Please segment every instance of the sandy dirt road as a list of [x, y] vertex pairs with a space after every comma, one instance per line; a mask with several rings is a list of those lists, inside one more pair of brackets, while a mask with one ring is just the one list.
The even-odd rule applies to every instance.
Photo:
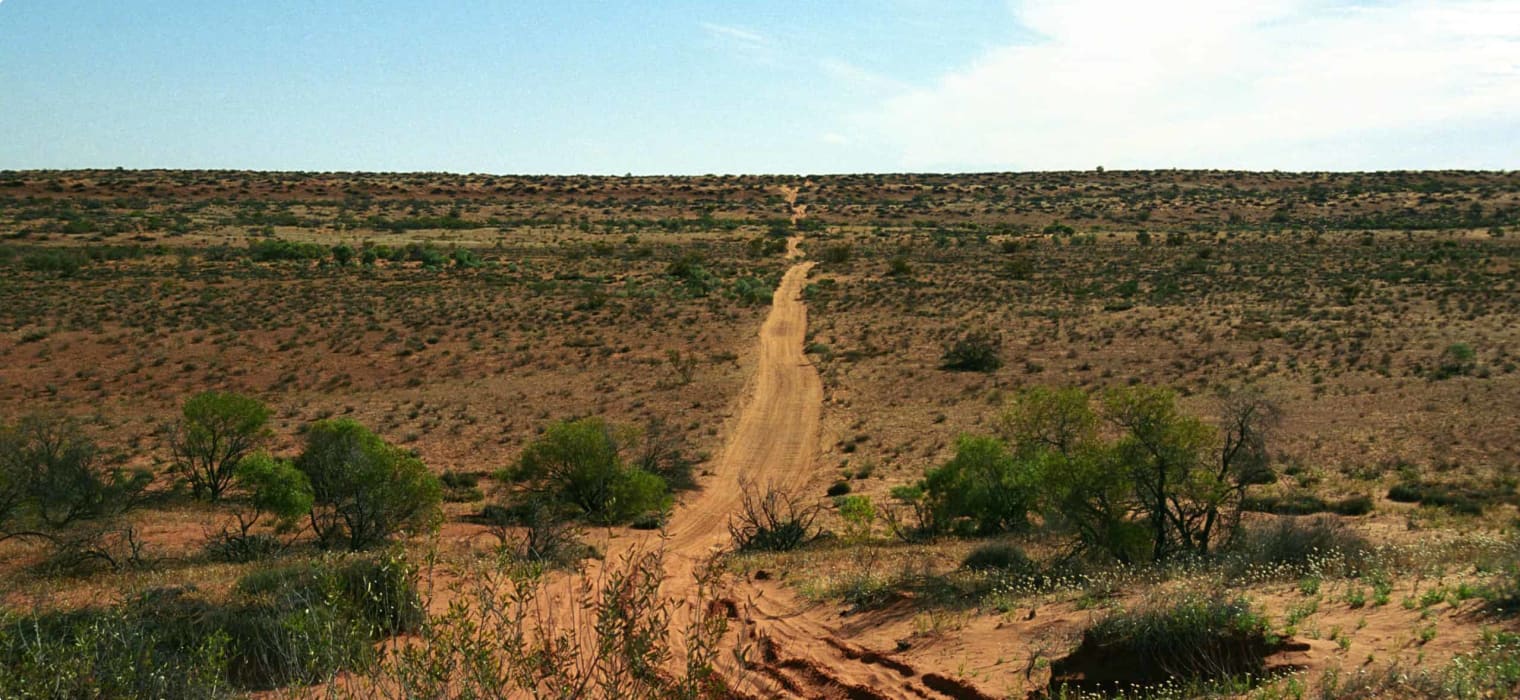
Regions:
[[[757, 487], [798, 488], [806, 484], [813, 471], [813, 458], [816, 453], [823, 393], [819, 375], [802, 351], [808, 313], [800, 295], [812, 262], [799, 262], [786, 272], [775, 293], [772, 308], [760, 330], [757, 369], [746, 403], [712, 474], [704, 482], [700, 493], [672, 513], [667, 552], [685, 557], [702, 556], [729, 543], [728, 518], [739, 507], [743, 487], [751, 482]], [[798, 251], [795, 238], [790, 250]]]
[[[801, 237], [790, 239], [787, 257], [798, 260], [785, 274], [775, 293], [771, 310], [760, 330], [756, 374], [736, 424], [711, 475], [704, 480], [701, 492], [673, 512], [666, 539], [667, 593], [682, 597], [696, 565], [732, 544], [727, 524], [741, 505], [744, 487], [775, 488], [798, 494], [815, 475], [823, 395], [821, 379], [804, 352], [808, 312], [801, 296], [812, 262], [802, 260]], [[779, 584], [745, 580], [731, 582], [724, 591], [737, 623], [732, 642], [749, 648], [749, 667], [726, 664], [720, 669], [737, 692], [753, 697], [853, 698], [976, 698], [989, 697], [958, 681], [932, 673], [921, 674], [907, 664], [844, 640], [828, 623]]]

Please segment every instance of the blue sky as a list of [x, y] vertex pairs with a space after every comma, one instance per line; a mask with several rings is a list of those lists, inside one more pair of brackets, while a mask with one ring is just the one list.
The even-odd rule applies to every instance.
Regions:
[[1348, 3], [1308, 0], [1110, 2], [1105, 0], [765, 2], [534, 2], [343, 0], [0, 0], [0, 168], [145, 167], [622, 174], [791, 173], [1197, 167], [1271, 169], [1520, 168], [1520, 0]]

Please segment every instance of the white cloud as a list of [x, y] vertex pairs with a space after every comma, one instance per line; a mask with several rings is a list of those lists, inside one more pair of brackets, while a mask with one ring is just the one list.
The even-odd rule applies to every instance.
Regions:
[[[1384, 145], [1435, 134], [1458, 139], [1469, 124], [1513, 135], [1508, 143], [1495, 143], [1497, 163], [1520, 160], [1520, 2], [1489, 0], [1332, 5], [1322, 0], [1164, 0], [1160, 2], [1107, 2], [1099, 0], [1031, 0], [1016, 6], [1018, 23], [1044, 38], [1033, 43], [996, 48], [924, 87], [899, 91], [856, 119], [863, 132], [897, 154], [908, 169], [1061, 169], [1106, 167], [1235, 167], [1288, 169], [1385, 167]], [[1458, 163], [1412, 163], [1409, 167], [1462, 166]]]
[[732, 41], [751, 46], [758, 46], [766, 43], [766, 38], [761, 34], [738, 27], [706, 22], [701, 22], [701, 26], [710, 36], [716, 39]]

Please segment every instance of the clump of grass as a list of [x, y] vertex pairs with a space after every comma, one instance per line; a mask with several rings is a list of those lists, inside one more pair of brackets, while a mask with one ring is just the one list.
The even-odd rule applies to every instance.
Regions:
[[1155, 685], [1180, 681], [1209, 680], [1250, 676], [1260, 678], [1265, 670], [1264, 659], [1282, 643], [1271, 631], [1267, 620], [1243, 598], [1190, 597], [1174, 603], [1115, 612], [1087, 629], [1076, 652], [1052, 664], [1051, 688], [1058, 690], [1067, 685], [1080, 690], [1116, 688], [1122, 685]]
[[1038, 565], [1017, 545], [1006, 542], [993, 542], [978, 546], [963, 559], [961, 567], [974, 571], [988, 571], [1031, 576], [1038, 574]]
[[[1481, 698], [1513, 697], [1520, 693], [1520, 635], [1512, 632], [1486, 632], [1482, 641], [1475, 651], [1455, 657], [1442, 668], [1410, 670], [1407, 666], [1395, 664], [1349, 673], [1333, 670], [1326, 673], [1319, 681], [1319, 697], [1329, 700], [1361, 700], [1365, 698], [1394, 697], [1416, 700], [1477, 700]], [[1434, 627], [1420, 629], [1421, 639], [1427, 633], [1434, 639]]]
[[149, 697], [222, 698], [239, 692], [330, 680], [338, 671], [369, 669], [376, 662], [375, 640], [420, 629], [424, 617], [413, 568], [401, 556], [343, 560], [332, 558], [256, 572], [241, 579], [229, 599], [215, 602], [185, 588], [151, 590], [116, 606], [26, 615], [0, 614], [0, 681], [0, 697]]
[[1371, 557], [1372, 547], [1365, 538], [1328, 517], [1321, 516], [1308, 519], [1293, 517], [1278, 518], [1270, 524], [1247, 529], [1235, 540], [1227, 553], [1229, 564], [1236, 569], [1285, 567], [1307, 573], [1329, 573], [1328, 569], [1341, 569], [1346, 573], [1355, 573], [1366, 567]]

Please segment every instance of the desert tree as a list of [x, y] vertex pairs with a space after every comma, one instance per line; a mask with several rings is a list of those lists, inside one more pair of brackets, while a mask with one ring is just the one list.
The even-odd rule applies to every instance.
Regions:
[[524, 450], [516, 466], [506, 472], [507, 479], [524, 485], [531, 490], [572, 506], [592, 522], [603, 524], [622, 523], [649, 512], [666, 510], [670, 502], [665, 479], [638, 466], [626, 466], [623, 457], [624, 446], [637, 439], [636, 432], [618, 429], [595, 417], [572, 421], [560, 421], [549, 426], [541, 437]]
[[190, 398], [183, 407], [181, 419], [167, 430], [173, 458], [172, 469], [188, 481], [195, 496], [218, 502], [233, 480], [239, 463], [265, 443], [271, 434], [268, 425], [270, 410], [258, 399], [232, 392], [207, 391]]
[[[85, 435], [76, 419], [42, 414], [23, 417], [15, 425], [0, 426], [0, 539], [25, 538], [48, 542], [53, 552], [46, 565], [63, 569], [98, 560], [118, 569], [122, 564], [140, 562], [141, 543], [132, 527], [120, 523], [120, 516], [140, 503], [140, 497], [152, 480], [151, 473], [108, 467], [95, 442]], [[124, 558], [116, 546], [124, 543], [129, 549]]]
[[[311, 512], [314, 505], [314, 496], [309, 478], [288, 460], [273, 457], [267, 453], [259, 452], [245, 458], [237, 465], [233, 485], [244, 497], [232, 508], [231, 523], [236, 527], [226, 526], [209, 538], [208, 547], [213, 554], [230, 561], [251, 561], [279, 550], [284, 546], [276, 535], [288, 531], [304, 516]], [[255, 532], [256, 526], [271, 521], [274, 525], [275, 535]]]
[[1210, 545], [1211, 525], [1235, 493], [1227, 477], [1214, 469], [1210, 458], [1219, 444], [1219, 430], [1179, 410], [1174, 392], [1160, 388], [1139, 386], [1110, 390], [1104, 397], [1106, 419], [1123, 433], [1115, 447], [1120, 464], [1132, 481], [1135, 498], [1152, 535], [1152, 559], [1161, 560], [1183, 553], [1207, 554]]
[[293, 464], [310, 480], [314, 504], [310, 512], [310, 520], [320, 542], [327, 546], [341, 545], [356, 550], [379, 544], [406, 528], [429, 528], [437, 524], [442, 493], [441, 483], [416, 456], [386, 442], [355, 421], [346, 418], [314, 422], [307, 430], [305, 448]]
[[1270, 483], [1277, 477], [1271, 466], [1269, 442], [1282, 420], [1282, 412], [1279, 406], [1258, 389], [1246, 388], [1223, 392], [1220, 397], [1218, 425], [1219, 439], [1211, 480], [1218, 485], [1220, 492], [1215, 506], [1206, 513], [1199, 535], [1205, 551], [1222, 521], [1231, 533], [1238, 524], [1239, 506], [1249, 486]]

